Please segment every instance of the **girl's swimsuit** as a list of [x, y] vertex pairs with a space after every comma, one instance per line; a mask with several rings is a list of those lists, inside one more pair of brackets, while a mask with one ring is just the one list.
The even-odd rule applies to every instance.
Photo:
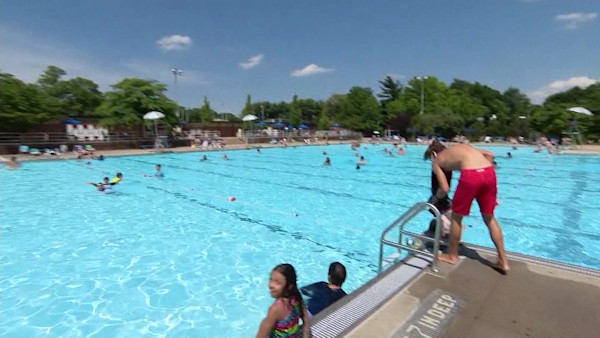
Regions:
[[[300, 304], [301, 303], [294, 298], [290, 298], [290, 303], [293, 309], [289, 310], [287, 317], [283, 319], [277, 321], [274, 328], [271, 332], [270, 337], [296, 337], [298, 333], [299, 329], [299, 322], [301, 315]], [[279, 302], [283, 307], [287, 309], [287, 306], [279, 298], [275, 303]]]

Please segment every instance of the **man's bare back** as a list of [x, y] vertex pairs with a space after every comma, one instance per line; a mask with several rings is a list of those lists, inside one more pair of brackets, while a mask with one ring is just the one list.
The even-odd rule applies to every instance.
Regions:
[[436, 164], [443, 169], [448, 171], [451, 170], [476, 169], [488, 167], [493, 164], [493, 159], [494, 155], [489, 151], [481, 149], [477, 149], [469, 145], [463, 144], [458, 144], [450, 147], [436, 155], [434, 160]]

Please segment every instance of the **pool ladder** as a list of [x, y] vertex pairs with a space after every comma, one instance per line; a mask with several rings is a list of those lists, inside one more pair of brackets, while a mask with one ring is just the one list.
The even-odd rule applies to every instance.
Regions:
[[[401, 249], [405, 250], [412, 253], [432, 258], [431, 266], [431, 270], [436, 273], [438, 272], [437, 266], [438, 260], [438, 252], [440, 244], [441, 226], [441, 215], [439, 211], [432, 203], [421, 202], [416, 204], [403, 214], [384, 230], [381, 236], [380, 243], [379, 263], [378, 267], [380, 272], [382, 271], [384, 262], [383, 253], [384, 244], [394, 247], [398, 249], [398, 253], [390, 255], [392, 261], [400, 257]], [[435, 216], [436, 224], [434, 238], [404, 230], [404, 226], [419, 213], [426, 210], [431, 211]], [[403, 244], [403, 235], [405, 235], [420, 239], [426, 242], [433, 242], [433, 253], [425, 251]], [[386, 239], [386, 235], [398, 226], [398, 242], [391, 241]], [[389, 256], [386, 260], [390, 259]]]

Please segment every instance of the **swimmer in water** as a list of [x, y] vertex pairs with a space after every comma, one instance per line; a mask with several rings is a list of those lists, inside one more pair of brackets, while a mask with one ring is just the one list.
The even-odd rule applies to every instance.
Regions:
[[91, 182], [87, 182], [87, 183], [96, 187], [98, 191], [102, 192], [106, 192], [111, 190], [112, 186], [113, 185], [117, 183], [113, 183], [109, 182], [109, 178], [108, 177], [104, 177], [102, 182], [96, 183]]
[[22, 165], [17, 161], [17, 156], [13, 156], [9, 159], [3, 158], [5, 157], [0, 156], [0, 160], [2, 164], [6, 165], [8, 167], [13, 170], [18, 168]]
[[155, 168], [156, 171], [154, 175], [149, 175], [145, 174], [142, 176], [147, 177], [155, 176], [154, 177], [162, 178], [164, 177], [164, 173], [161, 170], [161, 165], [156, 163]]
[[367, 164], [367, 163], [364, 158], [364, 156], [360, 156], [360, 159], [358, 163], [356, 164], [360, 165], [364, 165]]
[[203, 157], [199, 160], [202, 161], [207, 161], [208, 160], [207, 155], [203, 155]]
[[111, 185], [113, 185], [117, 184], [121, 181], [123, 177], [122, 173], [118, 172], [117, 172], [114, 178], [110, 180]]
[[222, 158], [224, 159], [222, 160], [229, 160], [226, 154], [224, 154]]
[[329, 157], [326, 157], [324, 162], [323, 165], [325, 166], [329, 166], [331, 165], [331, 161]]

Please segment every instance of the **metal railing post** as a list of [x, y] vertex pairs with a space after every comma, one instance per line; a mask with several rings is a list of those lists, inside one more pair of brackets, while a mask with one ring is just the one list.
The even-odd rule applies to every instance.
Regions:
[[[433, 204], [422, 202], [414, 205], [384, 230], [380, 238], [380, 250], [378, 267], [380, 273], [383, 268], [383, 252], [384, 244], [397, 248], [399, 252], [403, 249], [409, 252], [416, 253], [432, 257], [431, 270], [434, 272], [438, 272], [437, 266], [438, 260], [439, 243], [441, 232], [441, 215], [439, 211]], [[434, 214], [436, 221], [435, 234], [433, 239], [429, 237], [412, 233], [405, 230], [404, 229], [405, 224], [424, 210], [429, 210]], [[432, 242], [433, 242], [433, 253], [429, 253], [425, 251], [421, 251], [412, 247], [402, 243], [404, 233], [408, 235]], [[397, 243], [385, 239], [386, 235], [397, 225], [399, 229], [399, 235]]]

